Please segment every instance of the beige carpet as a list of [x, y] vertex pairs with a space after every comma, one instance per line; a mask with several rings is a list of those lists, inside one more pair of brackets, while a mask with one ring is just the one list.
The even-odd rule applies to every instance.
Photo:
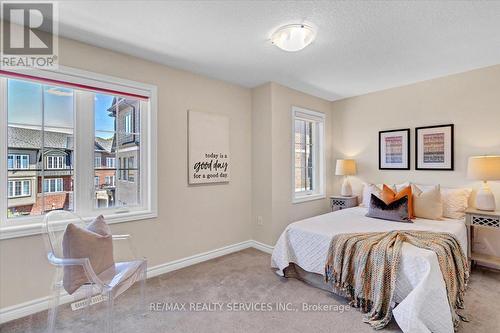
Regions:
[[[297, 280], [278, 278], [270, 268], [270, 256], [254, 249], [249, 249], [147, 280], [147, 315], [143, 317], [134, 314], [130, 309], [130, 304], [137, 300], [137, 288], [132, 289], [129, 293], [117, 299], [116, 314], [116, 332], [275, 332], [376, 332], [362, 322], [362, 314], [354, 309], [342, 312], [339, 307], [347, 304], [343, 299], [307, 285]], [[473, 272], [466, 300], [466, 313], [471, 321], [462, 324], [459, 332], [489, 333], [500, 332], [500, 273], [478, 269]], [[95, 320], [91, 323], [77, 320], [75, 314], [66, 305], [62, 313], [62, 320], [59, 324], [59, 332], [100, 332], [99, 325], [103, 323], [103, 317], [98, 305], [91, 307]], [[202, 312], [189, 311], [189, 303], [185, 311], [150, 312], [149, 307], [151, 302], [180, 303], [198, 302], [215, 303], [223, 303], [224, 311]], [[46, 328], [46, 311], [29, 317], [4, 324], [0, 328], [0, 332], [44, 332]], [[237, 306], [254, 306], [258, 303], [273, 304], [278, 302], [288, 304], [290, 311], [235, 311]], [[302, 312], [302, 303], [330, 305], [330, 311], [322, 312]], [[392, 322], [383, 332], [400, 332], [396, 323]], [[245, 305], [233, 305], [238, 301]]]

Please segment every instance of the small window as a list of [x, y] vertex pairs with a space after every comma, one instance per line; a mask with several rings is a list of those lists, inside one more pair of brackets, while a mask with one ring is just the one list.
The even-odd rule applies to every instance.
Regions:
[[135, 157], [129, 157], [128, 160], [128, 168], [127, 172], [128, 176], [128, 181], [130, 182], [134, 182], [135, 180], [134, 171], [135, 173], [134, 158]]
[[132, 115], [133, 114], [129, 113], [125, 115], [124, 120], [124, 130], [126, 134], [129, 134], [133, 132], [132, 125]]
[[296, 202], [306, 201], [325, 197], [324, 174], [324, 125], [325, 119], [324, 114], [317, 112], [295, 107], [292, 109], [293, 129], [292, 151], [293, 159], [293, 201]]
[[96, 188], [98, 188], [100, 184], [100, 178], [99, 176], [95, 176], [94, 180], [94, 184]]
[[95, 168], [100, 168], [102, 166], [101, 161], [101, 157], [99, 156], [95, 156], [95, 159], [94, 164]]
[[106, 167], [109, 168], [115, 168], [115, 158], [113, 157], [106, 157]]

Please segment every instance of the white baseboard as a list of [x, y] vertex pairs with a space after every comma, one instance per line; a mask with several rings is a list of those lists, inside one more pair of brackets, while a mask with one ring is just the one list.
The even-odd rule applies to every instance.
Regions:
[[252, 244], [251, 247], [252, 247], [263, 252], [270, 254], [272, 254], [274, 247], [254, 240], [251, 240]]
[[[266, 253], [272, 253], [273, 247], [254, 240], [245, 241], [220, 248], [162, 264], [156, 266], [148, 267], [147, 274], [147, 278], [151, 278], [163, 274], [209, 260], [222, 256], [249, 248], [254, 248]], [[48, 309], [50, 296], [44, 297], [0, 309], [0, 324], [37, 313]], [[72, 301], [72, 297], [65, 292], [61, 295], [60, 304], [65, 304]]]
[[251, 240], [246, 241], [230, 245], [217, 249], [198, 254], [169, 262], [148, 268], [147, 277], [150, 278], [186, 267], [202, 262], [245, 249], [253, 246], [253, 241]]

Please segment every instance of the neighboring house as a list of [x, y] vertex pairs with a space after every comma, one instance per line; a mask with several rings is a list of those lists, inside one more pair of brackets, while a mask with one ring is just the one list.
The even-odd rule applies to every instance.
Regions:
[[95, 143], [94, 164], [95, 172], [94, 185], [96, 189], [96, 207], [107, 207], [114, 206], [115, 202], [116, 182], [116, 161], [115, 152], [116, 144], [115, 135], [111, 138], [107, 138], [95, 137]]
[[[48, 210], [59, 209], [68, 209], [72, 207], [72, 172], [71, 168], [73, 155], [73, 139], [72, 134], [52, 131], [45, 131], [43, 138], [40, 130], [22, 127], [8, 126], [8, 215], [36, 215]], [[45, 191], [45, 197], [42, 199], [42, 186]], [[42, 140], [44, 144], [44, 151], [42, 157]], [[42, 174], [43, 169], [45, 170], [42, 185]]]
[[116, 196], [117, 204], [122, 206], [138, 204], [139, 194], [139, 167], [140, 157], [139, 153], [140, 149], [140, 109], [139, 101], [122, 98], [115, 98], [112, 105], [108, 110], [111, 117], [116, 117], [116, 134], [117, 140], [116, 149], [117, 177], [116, 182], [117, 186]]

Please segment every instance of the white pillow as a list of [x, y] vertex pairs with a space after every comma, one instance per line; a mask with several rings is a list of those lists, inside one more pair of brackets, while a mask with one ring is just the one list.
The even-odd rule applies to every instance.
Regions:
[[396, 192], [400, 192], [403, 189], [409, 186], [410, 186], [410, 182], [405, 182], [401, 184], [395, 184], [391, 187], [395, 188]]
[[377, 184], [377, 185], [369, 183], [363, 183], [362, 202], [361, 206], [365, 207], [369, 207], [370, 205], [371, 193], [375, 194], [377, 197], [381, 197], [380, 196], [382, 189], [383, 184]]
[[469, 198], [472, 192], [472, 189], [466, 188], [443, 188], [441, 191], [442, 200], [443, 204], [443, 216], [454, 219], [462, 219], [465, 215], [465, 211], [468, 207]]

